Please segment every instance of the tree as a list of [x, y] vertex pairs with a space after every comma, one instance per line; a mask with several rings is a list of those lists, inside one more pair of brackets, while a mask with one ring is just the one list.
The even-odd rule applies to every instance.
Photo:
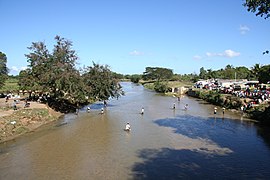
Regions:
[[57, 36], [55, 37], [56, 43], [52, 53], [50, 53], [43, 42], [32, 43], [32, 46], [28, 48], [31, 52], [26, 55], [28, 63], [30, 63], [28, 72], [23, 72], [22, 77], [26, 76], [33, 79], [36, 84], [36, 88], [43, 93], [45, 93], [49, 96], [50, 104], [51, 106], [64, 108], [66, 111], [65, 107], [58, 106], [60, 104], [66, 106], [74, 107], [74, 108], [82, 104], [87, 103], [86, 93], [86, 89], [83, 83], [79, 71], [75, 67], [75, 63], [78, 58], [75, 52], [72, 48], [72, 42], [63, 38]]
[[93, 98], [94, 101], [102, 101], [107, 100], [111, 97], [114, 98], [118, 98], [122, 95], [124, 95], [124, 93], [121, 86], [118, 81], [118, 79], [114, 78], [114, 73], [110, 70], [108, 65], [100, 65], [93, 62], [93, 66], [91, 68], [90, 66], [86, 68], [84, 73], [82, 76], [84, 84], [88, 87], [90, 91], [89, 91], [88, 95]]
[[269, 15], [270, 9], [270, 1], [268, 0], [246, 0], [246, 1], [243, 5], [248, 8], [246, 9], [251, 12], [256, 13], [256, 16], [260, 16], [265, 18], [266, 19], [270, 17], [270, 13]]
[[237, 79], [248, 79], [249, 80], [251, 76], [251, 71], [247, 68], [243, 66], [239, 66], [241, 67], [236, 67], [235, 70], [237, 74], [235, 75], [237, 75]]
[[18, 78], [18, 84], [21, 90], [25, 90], [32, 91], [39, 90], [39, 86], [38, 85], [35, 81], [33, 76], [31, 74], [31, 69], [27, 68], [29, 69], [27, 69], [20, 71]]
[[[265, 18], [266, 19], [270, 17], [270, 1], [268, 0], [246, 0], [246, 1], [243, 5], [248, 8], [246, 9], [251, 12], [256, 13], [256, 16], [260, 16]], [[264, 54], [269, 54], [269, 50], [267, 50], [262, 53]]]
[[146, 80], [156, 80], [158, 81], [166, 79], [166, 80], [170, 79], [173, 75], [173, 71], [171, 69], [156, 67], [146, 67], [146, 69], [144, 73], [143, 74], [143, 79]]
[[207, 72], [202, 66], [200, 69], [199, 78], [202, 79], [207, 79]]
[[4, 84], [6, 79], [8, 78], [8, 69], [6, 65], [7, 61], [7, 58], [5, 54], [0, 51], [0, 88], [3, 87]]
[[236, 74], [235, 68], [231, 65], [227, 65], [225, 68], [224, 73], [224, 77], [227, 79], [234, 79], [235, 77], [235, 72]]
[[139, 83], [140, 79], [141, 79], [141, 75], [135, 74], [133, 75], [131, 75], [130, 78], [131, 82], [135, 83]]
[[156, 81], [154, 84], [154, 90], [159, 93], [166, 93], [168, 90], [168, 84], [169, 83], [165, 82]]
[[264, 65], [266, 66], [262, 66], [258, 74], [258, 79], [260, 83], [268, 83], [266, 82], [270, 81], [270, 65]]
[[258, 78], [258, 76], [261, 69], [261, 65], [257, 63], [252, 67], [251, 66], [251, 70], [253, 75], [257, 80]]

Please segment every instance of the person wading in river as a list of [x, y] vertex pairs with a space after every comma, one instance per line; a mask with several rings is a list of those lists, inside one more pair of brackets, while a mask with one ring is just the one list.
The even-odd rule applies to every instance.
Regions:
[[217, 107], [215, 107], [214, 110], [214, 114], [217, 114]]
[[128, 121], [125, 127], [125, 131], [130, 131], [131, 130], [131, 126], [130, 125]]
[[142, 116], [144, 113], [144, 108], [142, 107], [141, 112]]

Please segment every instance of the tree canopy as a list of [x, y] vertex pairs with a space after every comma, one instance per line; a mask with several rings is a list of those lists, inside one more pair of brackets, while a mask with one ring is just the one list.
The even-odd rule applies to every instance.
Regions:
[[19, 85], [26, 90], [34, 90], [47, 95], [49, 101], [50, 99], [50, 105], [56, 108], [60, 108], [66, 111], [71, 108], [75, 108], [81, 105], [89, 103], [90, 101], [105, 100], [112, 96], [117, 98], [124, 94], [116, 78], [113, 78], [117, 75], [110, 71], [108, 66], [106, 64], [105, 66], [93, 63], [93, 67], [87, 67], [82, 75], [80, 71], [75, 66], [78, 59], [76, 52], [72, 48], [72, 42], [59, 36], [55, 36], [56, 43], [51, 54], [44, 43], [45, 42], [34, 42], [30, 48], [29, 46], [30, 53], [26, 54], [27, 60], [29, 63], [29, 68], [19, 74]]
[[0, 88], [4, 85], [5, 81], [8, 77], [8, 69], [6, 65], [7, 61], [7, 59], [6, 55], [2, 52], [0, 50]]
[[100, 65], [93, 62], [93, 67], [89, 66], [85, 69], [85, 73], [82, 76], [84, 84], [88, 87], [88, 92], [90, 92], [88, 95], [93, 98], [94, 98], [95, 101], [106, 100], [107, 100], [111, 97], [113, 98], [117, 98], [124, 94], [124, 93], [121, 86], [118, 82], [118, 79], [114, 78], [115, 77], [115, 73], [114, 73], [110, 70], [108, 65]]
[[253, 74], [252, 70], [251, 70], [246, 67], [242, 66], [238, 67], [234, 67], [231, 65], [225, 65], [227, 66], [223, 69], [216, 70], [208, 69], [207, 71], [202, 67], [200, 70], [199, 78], [202, 79], [220, 78], [221, 79], [236, 79], [234, 78], [241, 79], [246, 79], [250, 80], [253, 79], [257, 79], [257, 75], [256, 77], [255, 74]]
[[146, 67], [145, 72], [143, 74], [143, 79], [146, 80], [155, 80], [159, 81], [165, 79], [170, 79], [173, 75], [173, 71], [171, 69], [158, 67]]
[[270, 9], [270, 1], [268, 0], [246, 0], [244, 4], [243, 5], [248, 8], [246, 9], [251, 12], [256, 13], [256, 16], [260, 16], [265, 18], [266, 19], [270, 17], [270, 13], [269, 15]]
[[258, 80], [262, 83], [266, 83], [270, 81], [270, 65], [264, 65], [266, 66], [262, 66], [258, 74]]

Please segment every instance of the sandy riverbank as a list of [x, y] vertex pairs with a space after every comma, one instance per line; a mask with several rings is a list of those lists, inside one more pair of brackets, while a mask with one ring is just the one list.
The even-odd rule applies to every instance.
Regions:
[[48, 123], [59, 119], [63, 114], [55, 111], [47, 106], [47, 105], [36, 102], [30, 102], [30, 107], [24, 108], [24, 104], [26, 104], [22, 101], [18, 101], [17, 106], [18, 110], [13, 110], [12, 106], [13, 100], [8, 100], [10, 101], [6, 103], [4, 98], [0, 98], [0, 143], [2, 143], [6, 141], [11, 140], [26, 133], [31, 132], [35, 130], [41, 126]]

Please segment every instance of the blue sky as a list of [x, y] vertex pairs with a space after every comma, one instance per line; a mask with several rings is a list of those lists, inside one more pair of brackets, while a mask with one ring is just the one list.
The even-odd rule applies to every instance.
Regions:
[[79, 57], [78, 67], [91, 66], [92, 62], [109, 65], [113, 71], [123, 74], [142, 74], [146, 67], [159, 67], [170, 68], [176, 74], [199, 73], [200, 68], [216, 70], [223, 68], [229, 64], [235, 67], [242, 66], [251, 67], [257, 63], [262, 65], [269, 64], [270, 55], [262, 55], [263, 51], [270, 49], [269, 39], [270, 19], [266, 20], [251, 13], [242, 5], [244, 1], [240, 0], [143, 0], [50, 0], [43, 1], [24, 0], [0, 0], [1, 13], [0, 18], [1, 25], [0, 32], [0, 50], [7, 55], [10, 74], [16, 74], [28, 65], [25, 55], [29, 53], [28, 47], [34, 42], [43, 41], [51, 52], [55, 43], [54, 36], [59, 35], [73, 42], [73, 48]]

